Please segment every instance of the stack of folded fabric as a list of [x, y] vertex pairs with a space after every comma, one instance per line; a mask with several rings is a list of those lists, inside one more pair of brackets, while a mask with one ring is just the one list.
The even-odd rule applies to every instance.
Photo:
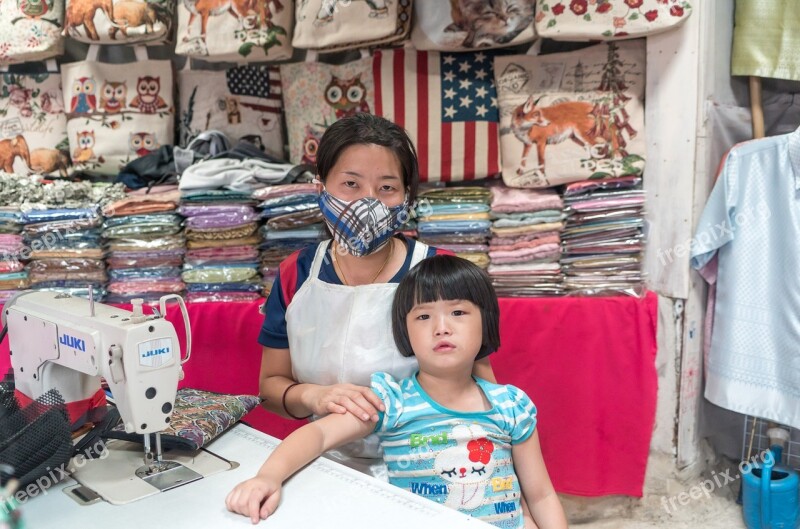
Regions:
[[180, 211], [186, 218], [187, 253], [183, 268], [182, 277], [187, 287], [187, 301], [248, 301], [260, 298], [261, 282], [258, 271], [258, 246], [261, 241], [258, 235], [258, 215], [255, 210], [250, 191], [238, 191], [215, 189], [197, 189], [182, 192]]
[[420, 240], [427, 244], [452, 251], [458, 256], [470, 261], [484, 269], [489, 265], [488, 248], [487, 242], [490, 235], [491, 222], [489, 213], [490, 207], [491, 191], [483, 187], [446, 187], [426, 190], [419, 195], [417, 209], [417, 232]]
[[318, 206], [318, 193], [315, 185], [310, 183], [278, 185], [258, 190], [253, 193], [253, 198], [259, 201], [261, 216], [266, 222], [260, 229], [263, 241], [261, 245], [260, 266], [263, 283], [263, 295], [268, 295], [281, 262], [293, 252], [310, 244], [316, 243], [327, 236], [324, 226], [323, 218]]
[[181, 232], [182, 219], [177, 213], [177, 206], [180, 200], [180, 193], [175, 185], [163, 185], [129, 191], [124, 198], [105, 205], [103, 211], [106, 216], [103, 233], [108, 241], [108, 256], [107, 261], [110, 279], [108, 300], [112, 302], [127, 302], [135, 298], [141, 298], [149, 302], [156, 301], [163, 295], [180, 293], [185, 289], [180, 277], [185, 247]]
[[29, 287], [28, 274], [21, 261], [25, 245], [21, 233], [21, 214], [16, 207], [10, 206], [8, 207], [0, 207], [0, 255], [2, 255], [0, 262], [0, 303], [4, 303], [19, 290]]
[[501, 185], [492, 186], [491, 214], [494, 219], [489, 253], [491, 261], [488, 271], [499, 296], [526, 296], [559, 295], [562, 291], [559, 258], [561, 253], [560, 242], [560, 233], [564, 225], [563, 203], [560, 196], [553, 189], [515, 189]]
[[641, 263], [644, 240], [643, 229], [644, 193], [641, 189], [641, 176], [627, 176], [618, 178], [602, 180], [588, 180], [567, 185], [563, 195], [568, 216], [566, 228], [562, 234], [563, 252], [561, 263], [565, 276], [564, 285], [569, 292], [584, 294], [598, 294], [622, 291], [632, 293], [640, 292], [642, 285]]
[[105, 288], [108, 278], [106, 274], [100, 229], [102, 218], [96, 207], [69, 209], [45, 209], [33, 210], [23, 213], [25, 244], [29, 250], [30, 262], [26, 265], [31, 288], [42, 290], [53, 290], [81, 296], [88, 296], [90, 287], [96, 300], [103, 300], [106, 292]]

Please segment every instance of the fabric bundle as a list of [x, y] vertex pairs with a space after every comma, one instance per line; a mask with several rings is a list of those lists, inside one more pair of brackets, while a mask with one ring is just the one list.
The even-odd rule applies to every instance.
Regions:
[[188, 248], [181, 276], [187, 287], [187, 301], [251, 301], [260, 297], [261, 285], [258, 269], [258, 216], [248, 191], [228, 191], [202, 188], [185, 193], [179, 210], [186, 219], [185, 223]]
[[458, 256], [468, 260], [482, 268], [487, 268], [489, 262], [487, 241], [490, 235], [490, 206], [491, 190], [481, 187], [441, 187], [427, 190], [420, 194], [417, 207], [417, 232], [420, 239], [427, 244], [452, 251]]
[[20, 289], [26, 289], [29, 285], [28, 275], [21, 260], [24, 247], [23, 237], [21, 233], [21, 214], [16, 207], [10, 206], [0, 208], [0, 257], [0, 295], [0, 303], [4, 303]]
[[125, 197], [109, 204], [103, 209], [106, 219], [103, 225], [103, 235], [109, 241], [107, 262], [110, 282], [108, 288], [108, 301], [122, 303], [127, 302], [134, 298], [142, 298], [148, 301], [155, 301], [165, 294], [182, 293], [185, 287], [180, 277], [185, 249], [182, 227], [183, 219], [176, 211], [180, 198], [180, 192], [174, 184], [130, 191]]
[[488, 271], [499, 296], [529, 296], [556, 295], [562, 292], [562, 279], [559, 261], [561, 253], [561, 240], [560, 233], [563, 228], [563, 203], [561, 197], [553, 189], [515, 189], [500, 184], [492, 186], [491, 214], [493, 221], [489, 252], [491, 262]]
[[564, 284], [565, 288], [569, 293], [594, 294], [618, 291], [639, 292], [642, 287], [641, 261], [644, 244], [643, 224], [644, 192], [641, 188], [641, 176], [626, 176], [607, 180], [588, 180], [567, 185], [564, 193], [565, 209], [568, 215], [566, 226], [562, 234], [563, 252], [561, 263], [565, 275]]
[[268, 295], [278, 270], [280, 263], [292, 253], [297, 250], [326, 238], [327, 234], [318, 205], [318, 193], [315, 184], [305, 183], [299, 184], [278, 185], [253, 192], [253, 198], [258, 200], [262, 218], [266, 221], [259, 231], [263, 240], [260, 246], [260, 270], [263, 280], [263, 295]]

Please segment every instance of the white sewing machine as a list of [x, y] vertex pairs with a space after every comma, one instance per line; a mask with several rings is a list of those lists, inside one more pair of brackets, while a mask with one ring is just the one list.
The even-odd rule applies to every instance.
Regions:
[[[133, 301], [132, 312], [64, 294], [40, 291], [24, 291], [6, 303], [1, 317], [7, 329], [16, 389], [33, 400], [54, 388], [57, 389], [67, 403], [89, 399], [100, 389], [100, 376], [108, 383], [126, 431], [144, 435], [144, 465], [139, 458], [142, 454], [133, 442], [107, 441], [109, 455], [72, 468], [74, 478], [85, 487], [112, 503], [125, 503], [199, 479], [211, 472], [207, 467], [199, 473], [189, 467], [198, 466], [194, 454], [175, 458], [183, 462], [163, 459], [160, 432], [170, 422], [179, 380], [183, 377], [182, 365], [189, 360], [191, 352], [191, 336], [187, 310], [181, 296], [169, 295], [160, 298], [160, 310], [148, 315], [143, 314], [141, 299]], [[164, 318], [166, 302], [173, 299], [179, 302], [186, 330], [186, 356], [181, 358], [178, 337], [172, 324]], [[231, 468], [227, 462], [223, 465], [212, 465], [217, 471]], [[155, 433], [155, 453], [151, 450], [150, 433]], [[83, 496], [92, 495], [84, 489]]]

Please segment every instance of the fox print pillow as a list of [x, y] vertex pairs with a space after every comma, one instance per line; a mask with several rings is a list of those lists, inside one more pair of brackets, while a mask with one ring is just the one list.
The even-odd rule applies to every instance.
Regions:
[[586, 179], [608, 178], [643, 173], [646, 150], [643, 107], [645, 52], [643, 41], [627, 41], [599, 45], [574, 52], [539, 56], [508, 56], [495, 58], [494, 65], [500, 109], [500, 137], [503, 181], [511, 187], [548, 187]]
[[174, 0], [66, 0], [65, 34], [74, 39], [92, 44], [161, 43], [169, 38], [174, 14]]

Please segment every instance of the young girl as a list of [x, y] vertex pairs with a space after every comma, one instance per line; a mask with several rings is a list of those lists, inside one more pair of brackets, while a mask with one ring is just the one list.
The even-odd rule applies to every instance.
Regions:
[[539, 529], [567, 528], [565, 516], [544, 464], [536, 430], [536, 408], [519, 388], [493, 384], [472, 375], [475, 357], [499, 347], [499, 307], [490, 280], [482, 270], [462, 258], [442, 255], [423, 260], [402, 279], [392, 304], [392, 323], [395, 342], [403, 357], [416, 356], [420, 370], [411, 377], [398, 380], [383, 372], [372, 375], [371, 386], [384, 407], [376, 424], [362, 421], [350, 414], [331, 414], [307, 425], [288, 436], [271, 455], [255, 477], [238, 485], [226, 498], [227, 509], [250, 517], [254, 524], [272, 514], [278, 506], [281, 486], [286, 479], [325, 451], [375, 432], [380, 439], [392, 484], [503, 528], [524, 527], [520, 498], [522, 494]]

